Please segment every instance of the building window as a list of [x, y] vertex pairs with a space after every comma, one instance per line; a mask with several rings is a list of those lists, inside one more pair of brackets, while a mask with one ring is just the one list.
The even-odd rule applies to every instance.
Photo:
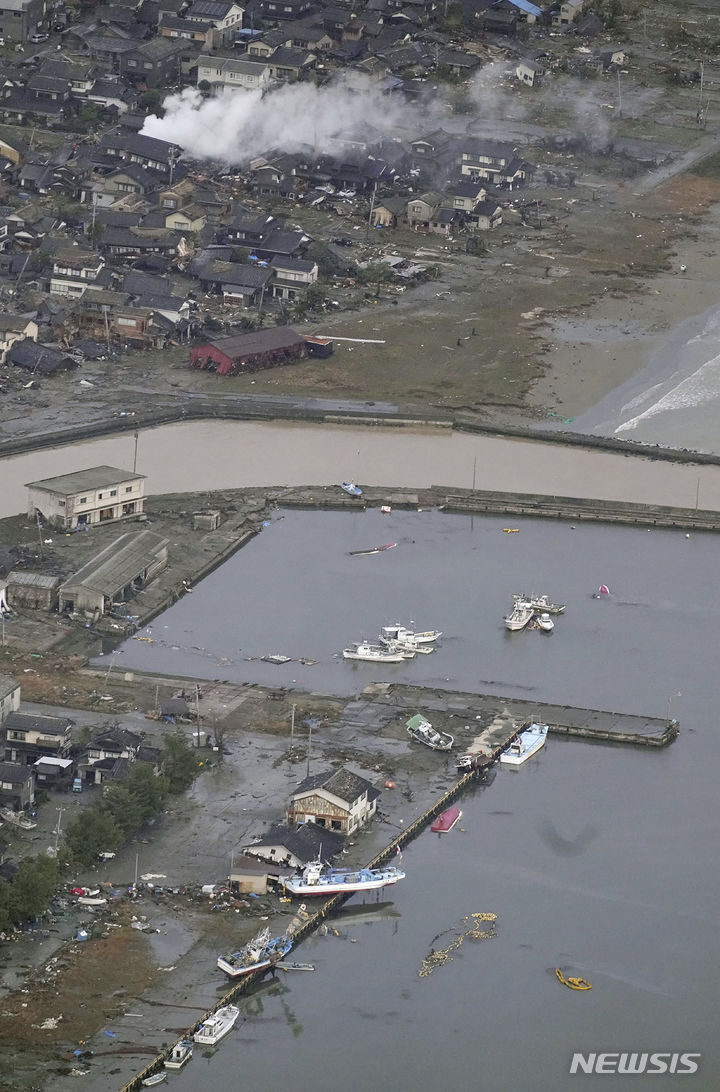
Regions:
[[103, 493], [99, 492], [101, 493], [98, 493], [98, 499], [103, 499]]
[[111, 497], [116, 496], [117, 496], [117, 489], [111, 489], [109, 494]]
[[125, 488], [125, 492], [128, 493], [132, 492], [133, 488], [133, 486], [126, 486]]
[[84, 504], [87, 503], [87, 497], [81, 497], [79, 501], [80, 504]]
[[137, 67], [137, 61], [135, 60], [130, 59], [129, 61], [128, 59], [128, 67]]

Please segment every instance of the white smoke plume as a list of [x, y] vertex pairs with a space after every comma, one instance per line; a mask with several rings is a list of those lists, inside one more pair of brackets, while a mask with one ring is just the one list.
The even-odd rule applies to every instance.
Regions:
[[341, 79], [321, 88], [309, 83], [287, 84], [269, 93], [233, 89], [207, 99], [195, 88], [187, 88], [163, 101], [164, 117], [151, 115], [146, 120], [141, 133], [177, 144], [192, 158], [218, 160], [235, 165], [246, 162], [254, 156], [275, 148], [291, 153], [308, 147], [325, 152], [333, 140], [372, 136], [376, 139], [413, 134], [439, 124], [438, 112], [434, 108], [409, 104], [403, 99], [385, 94], [368, 80], [352, 81]]

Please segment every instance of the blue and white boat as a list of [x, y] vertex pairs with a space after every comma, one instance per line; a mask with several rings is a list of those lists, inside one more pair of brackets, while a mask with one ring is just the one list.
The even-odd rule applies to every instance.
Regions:
[[379, 889], [384, 887], [393, 885], [405, 877], [405, 873], [392, 865], [374, 869], [366, 868], [352, 869], [327, 867], [319, 858], [305, 865], [302, 871], [283, 881], [287, 892], [300, 896], [329, 895]]
[[534, 754], [540, 750], [545, 743], [549, 726], [537, 723], [533, 723], [523, 730], [504, 752], [500, 756], [500, 762], [517, 766], [525, 762]]
[[274, 938], [270, 938], [270, 931], [267, 927], [262, 930], [240, 950], [218, 958], [217, 965], [230, 979], [235, 980], [249, 974], [272, 966], [289, 953], [293, 946], [293, 940], [285, 934]]
[[347, 493], [352, 496], [358, 496], [358, 497], [362, 495], [362, 490], [353, 482], [351, 481], [341, 482], [341, 488]]

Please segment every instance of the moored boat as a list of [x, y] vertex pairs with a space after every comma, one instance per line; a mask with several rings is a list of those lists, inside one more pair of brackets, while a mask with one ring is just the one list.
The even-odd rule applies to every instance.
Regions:
[[441, 833], [450, 832], [462, 816], [462, 811], [455, 805], [454, 805], [442, 812], [432, 824], [430, 828], [432, 832]]
[[544, 612], [535, 616], [535, 625], [542, 631], [550, 633], [554, 631], [554, 623], [549, 613]]
[[240, 1014], [240, 1010], [235, 1005], [228, 1005], [220, 1008], [203, 1022], [193, 1036], [194, 1042], [201, 1045], [215, 1046], [234, 1026]]
[[538, 595], [532, 594], [528, 595], [521, 593], [515, 593], [512, 598], [517, 602], [521, 600], [527, 602], [532, 606], [534, 610], [545, 612], [552, 614], [560, 614], [565, 612], [565, 604], [556, 604], [551, 601], [547, 595]]
[[512, 612], [504, 620], [506, 628], [511, 631], [519, 631], [525, 628], [533, 618], [535, 610], [529, 601], [518, 599], [515, 602]]
[[366, 868], [353, 869], [328, 867], [319, 858], [307, 864], [301, 871], [283, 882], [286, 890], [295, 895], [309, 896], [314, 895], [327, 895], [379, 889], [395, 884], [405, 877], [405, 873], [394, 866], [386, 866], [374, 869]]
[[193, 1053], [193, 1044], [192, 1040], [183, 1039], [174, 1045], [169, 1057], [166, 1059], [165, 1064], [166, 1069], [180, 1069], [189, 1061]]
[[344, 659], [389, 663], [401, 663], [415, 654], [401, 649], [391, 649], [382, 645], [365, 642], [356, 642], [355, 644], [343, 650]]
[[226, 956], [217, 957], [217, 966], [231, 979], [235, 980], [249, 974], [272, 966], [284, 957], [292, 948], [292, 940], [286, 934], [271, 939], [269, 927], [265, 927], [241, 949]]
[[142, 1086], [154, 1086], [166, 1080], [167, 1076], [165, 1069], [161, 1069], [150, 1076], [141, 1080]]
[[406, 724], [406, 729], [411, 738], [417, 742], [422, 743], [434, 750], [445, 751], [450, 751], [454, 742], [454, 737], [448, 733], [441, 732], [435, 729], [423, 715], [417, 714], [409, 719]]
[[349, 552], [349, 556], [360, 556], [376, 554], [387, 551], [397, 546], [397, 542], [393, 542], [370, 548], [350, 551]]
[[525, 762], [545, 744], [549, 726], [537, 723], [533, 723], [520, 732], [518, 736], [500, 756], [500, 763], [519, 765]]
[[341, 483], [341, 489], [352, 496], [362, 496], [362, 491], [353, 481], [346, 481]]
[[404, 642], [408, 641], [417, 644], [431, 644], [438, 640], [442, 635], [442, 631], [435, 630], [415, 631], [409, 629], [401, 624], [396, 623], [381, 627], [380, 640], [384, 642], [387, 641]]

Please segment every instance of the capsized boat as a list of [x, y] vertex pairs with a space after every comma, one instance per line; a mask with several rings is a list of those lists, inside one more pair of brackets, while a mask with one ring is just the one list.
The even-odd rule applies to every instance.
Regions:
[[441, 833], [450, 832], [462, 816], [462, 811], [454, 805], [442, 812], [432, 824], [430, 828], [432, 832]]
[[344, 649], [342, 654], [345, 659], [389, 663], [399, 663], [413, 657], [414, 653], [400, 649], [391, 649], [382, 645], [365, 642], [357, 642], [351, 647]]
[[529, 603], [535, 611], [546, 612], [552, 614], [560, 614], [565, 612], [565, 605], [552, 603], [547, 595], [542, 595], [517, 593], [512, 595], [515, 601], [521, 600]]
[[397, 542], [393, 542], [365, 549], [349, 551], [349, 556], [360, 556], [378, 554], [378, 553], [387, 551], [397, 546]]
[[201, 1045], [214, 1046], [232, 1029], [240, 1015], [240, 1011], [235, 1005], [229, 1005], [219, 1008], [203, 1022], [193, 1036], [194, 1042]]
[[166, 1059], [165, 1064], [166, 1069], [180, 1069], [189, 1061], [193, 1053], [193, 1044], [192, 1040], [182, 1039], [173, 1046], [170, 1056]]
[[533, 723], [520, 732], [518, 736], [500, 756], [500, 762], [513, 765], [519, 765], [525, 762], [545, 744], [549, 726], [537, 723]]
[[353, 481], [346, 481], [341, 483], [341, 489], [352, 496], [362, 496], [362, 491]]
[[406, 723], [406, 730], [413, 740], [424, 744], [432, 749], [442, 751], [450, 751], [454, 742], [454, 737], [448, 733], [441, 732], [433, 728], [430, 722], [421, 714], [417, 714], [409, 719]]
[[512, 612], [504, 620], [507, 629], [514, 632], [524, 629], [534, 617], [535, 609], [528, 600], [517, 599], [515, 602]]
[[405, 642], [409, 641], [418, 644], [431, 644], [438, 640], [442, 635], [442, 631], [435, 630], [415, 631], [409, 629], [401, 624], [396, 623], [381, 627], [380, 640], [384, 642], [395, 641]]
[[231, 979], [238, 979], [248, 974], [264, 969], [273, 965], [283, 958], [292, 948], [293, 944], [292, 939], [285, 934], [274, 938], [270, 937], [269, 927], [265, 927], [241, 949], [226, 956], [219, 957], [217, 961], [217, 967], [221, 970]]
[[384, 866], [380, 868], [361, 868], [357, 869], [329, 867], [318, 858], [306, 865], [301, 871], [283, 882], [286, 890], [295, 895], [309, 896], [314, 895], [328, 895], [378, 889], [393, 885], [405, 877], [405, 873], [394, 866]]

